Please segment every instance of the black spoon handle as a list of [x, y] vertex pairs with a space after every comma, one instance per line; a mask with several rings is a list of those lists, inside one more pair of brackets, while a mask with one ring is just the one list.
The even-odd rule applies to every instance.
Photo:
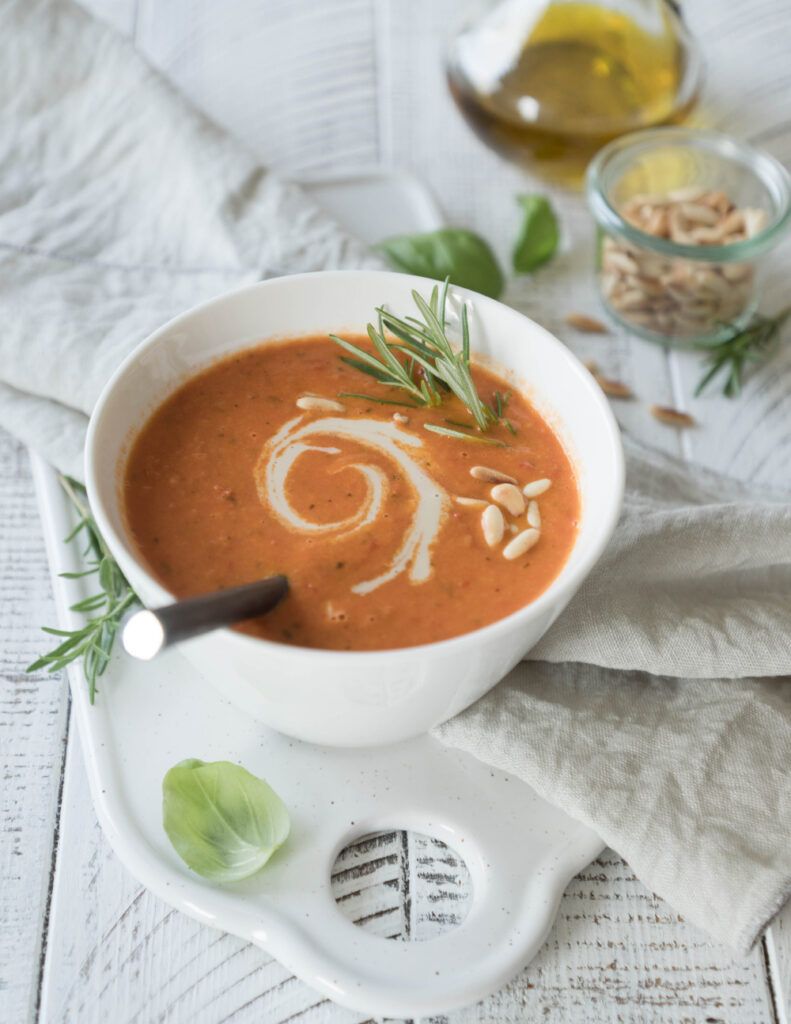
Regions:
[[123, 629], [122, 638], [124, 647], [129, 654], [148, 661], [165, 647], [181, 642], [203, 633], [269, 612], [285, 597], [289, 589], [288, 579], [281, 574], [251, 583], [186, 599], [157, 609], [138, 611], [128, 618]]

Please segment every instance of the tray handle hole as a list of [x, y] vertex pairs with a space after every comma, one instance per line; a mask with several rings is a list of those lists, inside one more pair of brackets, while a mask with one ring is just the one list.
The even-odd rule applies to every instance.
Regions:
[[473, 889], [470, 874], [462, 857], [439, 839], [418, 832], [399, 831], [371, 833], [354, 839], [339, 853], [332, 870], [332, 892], [339, 910], [353, 923], [378, 936], [405, 941], [422, 941], [435, 938], [458, 927], [465, 919], [472, 903]]

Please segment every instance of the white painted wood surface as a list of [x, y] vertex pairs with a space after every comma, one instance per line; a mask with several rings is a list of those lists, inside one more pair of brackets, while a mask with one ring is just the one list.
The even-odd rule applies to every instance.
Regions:
[[[52, 620], [45, 559], [26, 458], [12, 439], [0, 438], [2, 597], [2, 870], [0, 950], [0, 1019], [4, 1022], [253, 1022], [322, 1024], [363, 1019], [325, 1002], [258, 950], [184, 918], [149, 895], [119, 865], [96, 826], [75, 736], [68, 734], [67, 699], [60, 681], [22, 671], [41, 645], [36, 624]], [[234, 0], [220, 5], [207, 0], [85, 0], [87, 4], [125, 33], [195, 101], [267, 160], [296, 175], [391, 163], [413, 170], [434, 189], [450, 220], [475, 227], [492, 240], [505, 260], [515, 227], [513, 196], [535, 184], [482, 147], [460, 121], [444, 88], [440, 55], [458, 6], [455, 0]], [[570, 884], [548, 945], [517, 981], [479, 1006], [449, 1016], [449, 1024], [503, 1021], [787, 1022], [791, 981], [791, 911], [786, 910], [765, 941], [745, 959], [717, 946], [644, 889], [617, 855], [608, 852]], [[758, 483], [791, 476], [791, 349], [788, 345], [752, 380], [740, 402], [690, 397], [698, 371], [694, 357], [672, 355], [617, 333], [605, 339], [573, 335], [561, 319], [568, 310], [597, 311], [587, 271], [592, 256], [591, 228], [580, 199], [557, 193], [565, 231], [563, 256], [535, 279], [511, 285], [506, 300], [542, 320], [581, 354], [632, 386], [640, 398], [690, 408], [702, 425], [683, 436], [652, 421], [642, 400], [617, 406], [622, 425], [649, 442]], [[772, 0], [748, 0], [736, 6], [697, 0], [689, 12], [709, 51], [709, 121], [734, 125], [787, 161], [791, 160], [791, 123], [774, 129], [762, 116], [762, 95], [791, 88], [786, 8]], [[356, 847], [338, 865], [334, 886], [345, 910], [381, 934], [424, 939], [458, 915], [465, 895], [455, 863], [433, 845], [396, 833]], [[745, 92], [724, 55], [738, 35], [751, 86]], [[790, 254], [785, 248], [765, 308], [780, 305]]]

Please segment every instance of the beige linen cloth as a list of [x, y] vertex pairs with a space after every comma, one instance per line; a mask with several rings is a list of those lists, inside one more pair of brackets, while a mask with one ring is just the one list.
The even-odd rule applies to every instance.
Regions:
[[[791, 683], [778, 678], [791, 669], [791, 509], [785, 495], [758, 495], [629, 443], [626, 509], [610, 548], [564, 616], [512, 675], [480, 702], [436, 731], [438, 738], [517, 775], [593, 829], [624, 856], [645, 883], [718, 939], [746, 951], [787, 897], [791, 886]], [[86, 418], [103, 384], [122, 357], [154, 327], [201, 300], [268, 275], [332, 267], [377, 266], [376, 261], [292, 187], [273, 179], [241, 147], [193, 111], [129, 46], [66, 0], [5, 0], [0, 18], [0, 423], [63, 469], [79, 474]]]

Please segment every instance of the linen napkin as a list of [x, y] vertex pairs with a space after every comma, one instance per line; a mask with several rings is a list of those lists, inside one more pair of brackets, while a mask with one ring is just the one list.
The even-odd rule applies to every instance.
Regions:
[[[791, 587], [791, 514], [785, 495], [754, 495], [735, 484], [627, 443], [628, 489], [625, 513], [611, 547], [567, 611], [523, 665], [479, 703], [435, 732], [440, 739], [516, 774], [594, 829], [629, 861], [644, 882], [719, 939], [745, 951], [791, 890], [791, 794], [787, 763], [791, 742], [791, 686], [769, 678], [791, 669], [788, 604]], [[0, 107], [6, 131], [0, 134], [0, 424], [44, 453], [56, 466], [79, 475], [86, 417], [108, 375], [133, 345], [168, 317], [212, 295], [272, 274], [330, 267], [376, 266], [379, 262], [317, 210], [299, 191], [262, 170], [244, 149], [192, 110], [130, 47], [67, 0], [8, 0], [0, 9]]]

